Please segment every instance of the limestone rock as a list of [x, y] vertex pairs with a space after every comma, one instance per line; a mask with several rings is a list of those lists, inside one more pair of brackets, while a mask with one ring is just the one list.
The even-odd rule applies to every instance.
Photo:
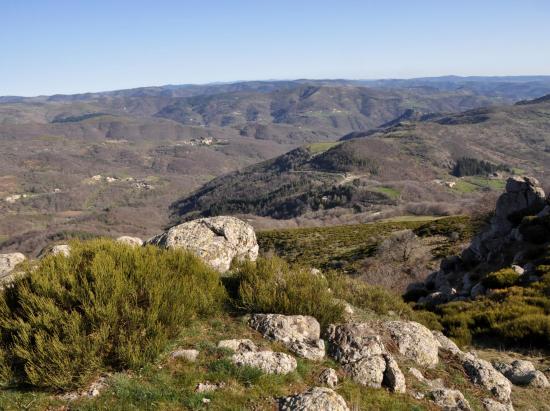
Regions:
[[62, 255], [66, 257], [70, 256], [71, 247], [67, 244], [59, 244], [53, 246], [50, 251], [50, 254], [55, 256], [56, 255]]
[[224, 382], [212, 383], [208, 381], [207, 381], [203, 383], [198, 383], [196, 387], [195, 388], [195, 392], [199, 393], [203, 393], [215, 391], [224, 388], [226, 384]]
[[324, 358], [325, 352], [324, 341], [320, 339], [320, 326], [317, 320], [310, 316], [304, 316], [300, 315], [288, 316], [277, 314], [253, 314], [248, 322], [250, 326], [261, 333], [265, 338], [283, 343], [288, 349], [301, 357], [313, 360], [320, 360]]
[[373, 355], [371, 356], [365, 357], [355, 362], [346, 364], [343, 367], [344, 369], [355, 382], [361, 385], [373, 388], [381, 388], [384, 378], [384, 374], [386, 367], [386, 361], [382, 355]]
[[386, 354], [383, 356], [386, 364], [385, 363], [385, 368], [383, 381], [383, 385], [389, 388], [392, 392], [405, 393], [406, 391], [406, 387], [405, 378], [397, 363], [390, 354]]
[[209, 218], [203, 218], [178, 225], [159, 235], [148, 240], [147, 243], [169, 248], [182, 248], [187, 249], [195, 253], [220, 272], [224, 272], [228, 270], [233, 259], [248, 259], [255, 261], [258, 255], [258, 246], [254, 230], [251, 225], [237, 218], [228, 216], [220, 216]]
[[347, 323], [349, 324], [329, 325], [327, 332], [327, 338], [329, 346], [329, 353], [333, 358], [343, 364], [352, 363], [366, 357], [377, 355], [379, 356], [387, 352], [380, 337], [369, 323]]
[[143, 245], [143, 241], [141, 238], [128, 236], [121, 236], [116, 239], [117, 242], [125, 244], [132, 246], [140, 247]]
[[191, 362], [195, 362], [199, 354], [199, 351], [194, 349], [179, 349], [171, 353], [170, 357], [174, 359], [179, 358], [181, 358], [187, 361]]
[[0, 279], [7, 277], [15, 268], [17, 265], [26, 260], [26, 256], [21, 253], [16, 252], [14, 253], [0, 254]]
[[406, 357], [414, 361], [420, 365], [428, 367], [434, 367], [438, 362], [438, 349], [440, 344], [434, 337], [429, 329], [419, 323], [410, 321], [389, 321], [383, 323], [383, 327], [388, 331], [392, 339], [397, 345], [400, 353]]
[[514, 384], [524, 386], [530, 386], [536, 388], [546, 388], [550, 386], [550, 384], [545, 374], [540, 371], [538, 371], [530, 361], [520, 360], [516, 360], [509, 364], [502, 362], [493, 362], [494, 367]]
[[463, 366], [467, 374], [472, 382], [479, 385], [488, 390], [499, 400], [505, 402], [510, 402], [511, 386], [509, 381], [487, 361], [478, 358], [469, 353], [464, 355]]
[[460, 356], [465, 355], [456, 344], [442, 333], [442, 332], [433, 330], [432, 334], [439, 344], [439, 350], [447, 351], [456, 356]]
[[486, 398], [481, 400], [483, 406], [486, 411], [514, 411], [514, 409], [511, 403], [501, 403], [489, 398]]
[[331, 388], [335, 388], [337, 386], [338, 382], [338, 376], [335, 370], [331, 368], [325, 368], [321, 373], [318, 378], [319, 382], [320, 383], [327, 386]]
[[252, 352], [257, 351], [257, 347], [254, 342], [249, 339], [231, 339], [227, 340], [223, 340], [219, 341], [217, 347], [231, 350], [238, 353], [241, 352], [248, 352], [248, 351]]
[[296, 359], [286, 353], [267, 351], [260, 351], [256, 352], [248, 352], [236, 353], [231, 357], [234, 364], [238, 366], [247, 366], [257, 368], [268, 374], [287, 374], [294, 371], [296, 369], [297, 365]]
[[439, 388], [433, 390], [429, 392], [428, 397], [432, 399], [435, 403], [445, 411], [470, 411], [471, 409], [470, 405], [461, 392], [457, 390], [443, 388]]
[[344, 399], [338, 394], [330, 388], [318, 387], [313, 387], [305, 392], [280, 399], [279, 404], [279, 411], [350, 411]]

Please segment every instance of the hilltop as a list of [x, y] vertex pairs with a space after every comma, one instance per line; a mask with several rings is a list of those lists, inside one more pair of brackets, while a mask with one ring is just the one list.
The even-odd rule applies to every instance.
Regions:
[[174, 220], [228, 213], [257, 215], [277, 219], [301, 218], [315, 220], [337, 218], [341, 220], [348, 218], [364, 219], [387, 217], [402, 214], [447, 215], [466, 210], [482, 196], [503, 189], [505, 176], [526, 172], [536, 176], [543, 176], [550, 169], [550, 157], [548, 153], [550, 129], [550, 103], [546, 97], [530, 103], [470, 110], [459, 114], [435, 115], [413, 121], [403, 120], [386, 127], [344, 137], [338, 142], [305, 145], [276, 158], [212, 180], [193, 194], [174, 203], [172, 207]]

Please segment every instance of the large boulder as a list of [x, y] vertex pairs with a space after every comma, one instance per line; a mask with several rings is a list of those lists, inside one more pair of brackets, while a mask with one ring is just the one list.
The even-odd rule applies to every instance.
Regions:
[[355, 362], [346, 364], [343, 367], [347, 374], [357, 383], [364, 386], [374, 388], [381, 388], [384, 380], [384, 375], [386, 368], [386, 363], [384, 357], [381, 355], [375, 355], [371, 356], [365, 357]]
[[516, 360], [509, 364], [497, 361], [493, 363], [494, 367], [515, 385], [528, 386], [535, 388], [548, 388], [550, 384], [545, 374], [535, 368], [532, 362], [524, 360]]
[[279, 411], [350, 411], [344, 399], [338, 394], [330, 388], [318, 387], [314, 387], [300, 394], [282, 398], [279, 401]]
[[348, 324], [329, 325], [327, 332], [327, 337], [329, 353], [334, 359], [343, 364], [352, 363], [366, 357], [375, 355], [380, 356], [387, 352], [385, 347], [379, 335], [369, 323], [346, 323]]
[[510, 402], [511, 386], [510, 381], [498, 371], [487, 361], [481, 359], [470, 353], [464, 355], [463, 360], [463, 366], [466, 373], [472, 382], [481, 386], [492, 393], [498, 400], [506, 403]]
[[256, 352], [252, 351], [242, 352], [234, 354], [231, 358], [233, 363], [238, 366], [245, 366], [257, 368], [268, 374], [287, 374], [294, 371], [296, 369], [297, 365], [295, 358], [285, 353], [268, 351], [260, 351]]
[[291, 316], [287, 316], [279, 314], [253, 314], [248, 322], [250, 326], [261, 333], [265, 338], [282, 343], [291, 351], [304, 358], [312, 360], [322, 360], [325, 354], [325, 350], [324, 341], [320, 339], [320, 325], [316, 319], [310, 316], [295, 315]]
[[249, 224], [237, 218], [228, 216], [220, 216], [209, 218], [203, 218], [184, 223], [173, 227], [167, 231], [150, 239], [146, 243], [169, 248], [180, 248], [187, 249], [197, 254], [213, 267], [221, 272], [225, 272], [229, 269], [233, 259], [249, 259], [253, 261], [257, 259], [259, 249], [253, 227]]
[[389, 321], [383, 323], [383, 327], [389, 334], [392, 339], [396, 344], [400, 353], [404, 356], [412, 360], [418, 364], [427, 367], [434, 367], [438, 362], [438, 349], [440, 344], [435, 338], [429, 329], [419, 323], [410, 321]]
[[126, 236], [121, 236], [116, 239], [116, 243], [117, 242], [128, 245], [137, 247], [141, 247], [143, 245], [143, 241], [142, 239], [138, 237]]
[[17, 265], [26, 260], [26, 256], [21, 253], [16, 252], [12, 253], [0, 254], [0, 280], [7, 280], [10, 275], [13, 271]]

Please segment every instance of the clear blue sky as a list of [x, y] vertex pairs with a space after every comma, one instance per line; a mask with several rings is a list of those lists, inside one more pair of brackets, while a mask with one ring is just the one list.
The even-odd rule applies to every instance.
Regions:
[[261, 79], [326, 78], [399, 78], [453, 74], [460, 75], [497, 75], [550, 74], [550, 1], [546, 0], [383, 0], [379, 1], [359, 0], [225, 0], [150, 0], [0, 0], [0, 95], [30, 95], [108, 90], [153, 85]]

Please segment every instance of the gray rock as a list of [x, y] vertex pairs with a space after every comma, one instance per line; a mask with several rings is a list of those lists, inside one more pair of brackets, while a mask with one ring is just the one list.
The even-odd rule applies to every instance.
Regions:
[[332, 389], [323, 387], [313, 387], [305, 392], [295, 395], [279, 399], [279, 411], [350, 411], [344, 399]]
[[390, 389], [391, 392], [406, 393], [406, 384], [404, 375], [400, 369], [396, 361], [388, 353], [383, 356], [386, 363], [385, 368], [383, 381], [383, 385]]
[[234, 217], [226, 216], [219, 216], [210, 218], [203, 218], [178, 225], [159, 235], [150, 239], [146, 243], [169, 248], [181, 248], [190, 250], [202, 258], [213, 267], [221, 272], [225, 272], [229, 269], [233, 259], [247, 259], [255, 261], [258, 255], [258, 246], [254, 230], [251, 225]]
[[425, 378], [421, 371], [415, 368], [411, 367], [410, 369], [409, 367], [409, 373], [414, 376], [417, 380], [427, 385], [431, 388], [445, 388], [443, 382], [443, 380], [439, 378], [437, 379], [432, 380]]
[[494, 367], [515, 385], [526, 386], [530, 386], [534, 388], [546, 388], [550, 386], [550, 384], [545, 374], [540, 371], [536, 370], [535, 366], [530, 361], [520, 360], [515, 360], [510, 364], [498, 361], [493, 363]]
[[510, 403], [501, 403], [489, 398], [486, 398], [481, 400], [483, 406], [486, 411], [514, 411], [513, 405]]
[[261, 333], [265, 338], [283, 343], [289, 350], [301, 357], [313, 360], [320, 360], [324, 358], [325, 352], [324, 341], [320, 339], [320, 326], [317, 320], [310, 316], [304, 316], [300, 315], [288, 316], [277, 314], [253, 314], [248, 322], [250, 326]]
[[338, 382], [338, 377], [337, 373], [334, 369], [330, 368], [325, 368], [321, 373], [318, 378], [319, 383], [320, 383], [327, 386], [331, 388], [335, 388], [337, 386]]
[[384, 374], [386, 367], [386, 361], [382, 355], [373, 355], [368, 357], [365, 357], [355, 362], [346, 364], [343, 367], [347, 374], [357, 383], [361, 385], [373, 388], [381, 388], [384, 378]]
[[468, 376], [473, 383], [479, 385], [492, 393], [497, 399], [506, 403], [510, 401], [511, 385], [509, 381], [487, 361], [478, 358], [470, 353], [466, 353], [463, 358], [463, 366]]
[[18, 264], [26, 260], [26, 256], [21, 253], [16, 252], [12, 253], [0, 254], [0, 279], [4, 278], [11, 274]]
[[380, 337], [369, 323], [347, 323], [349, 324], [329, 325], [327, 332], [327, 339], [329, 347], [329, 353], [334, 359], [343, 364], [352, 363], [357, 361], [363, 358], [386, 353], [386, 349]]
[[203, 383], [198, 383], [196, 387], [195, 388], [195, 392], [200, 393], [212, 392], [220, 389], [224, 388], [226, 384], [224, 382], [212, 383], [208, 381], [207, 381]]
[[434, 337], [429, 329], [419, 323], [410, 321], [389, 321], [383, 323], [383, 327], [389, 332], [391, 338], [397, 345], [400, 353], [420, 365], [428, 367], [433, 367], [439, 362], [438, 353], [439, 343]]
[[195, 362], [199, 354], [199, 351], [194, 349], [179, 349], [177, 350], [176, 350], [170, 354], [171, 358], [176, 359], [180, 358], [190, 362]]
[[439, 350], [447, 351], [456, 356], [460, 356], [465, 355], [456, 344], [442, 333], [442, 332], [433, 330], [432, 334], [439, 344]]
[[50, 254], [55, 256], [56, 255], [62, 255], [66, 257], [70, 256], [71, 247], [67, 244], [57, 244], [59, 245], [54, 245], [50, 250]]
[[230, 339], [224, 340], [219, 341], [217, 347], [220, 348], [231, 350], [235, 352], [248, 352], [248, 351], [252, 352], [257, 351], [257, 347], [254, 342], [249, 339]]
[[440, 388], [432, 390], [428, 393], [428, 397], [433, 400], [436, 405], [440, 407], [445, 411], [470, 411], [471, 409], [470, 405], [461, 392], [457, 390], [443, 388]]
[[286, 353], [267, 351], [260, 351], [256, 352], [243, 352], [234, 354], [231, 358], [234, 364], [238, 366], [245, 366], [257, 368], [268, 374], [287, 374], [294, 371], [296, 369], [297, 365], [296, 359]]
[[116, 239], [116, 242], [129, 245], [132, 246], [140, 247], [143, 245], [143, 241], [141, 238], [129, 236], [121, 236]]

